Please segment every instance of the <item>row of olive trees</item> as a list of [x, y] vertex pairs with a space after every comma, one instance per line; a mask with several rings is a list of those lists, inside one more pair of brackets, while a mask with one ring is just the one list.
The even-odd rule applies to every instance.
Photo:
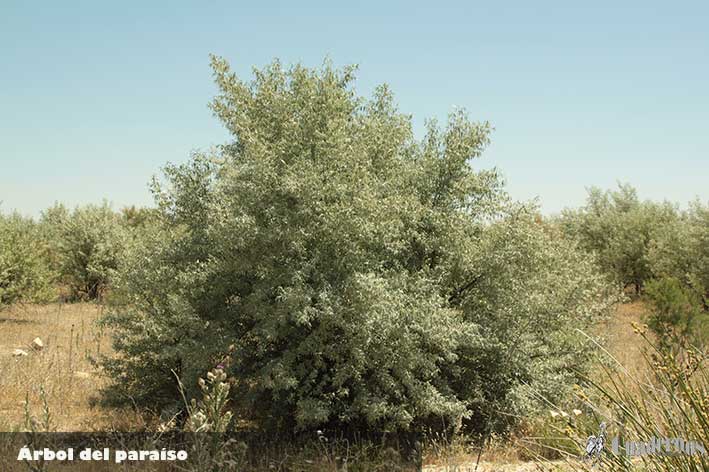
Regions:
[[487, 145], [490, 126], [469, 121], [464, 113], [453, 113], [444, 129], [431, 122], [423, 140], [414, 139], [411, 117], [398, 111], [387, 87], [379, 87], [370, 100], [355, 95], [352, 69], [282, 67], [277, 63], [257, 72], [253, 83], [242, 82], [222, 59], [213, 61], [219, 93], [212, 107], [234, 139], [213, 155], [196, 155], [186, 164], [167, 167], [165, 180], [154, 187], [161, 223], [130, 250], [115, 285], [120, 295], [106, 321], [113, 329], [117, 357], [104, 364], [118, 381], [114, 387], [121, 398], [159, 408], [181, 404], [180, 384], [195, 394], [200, 373], [213, 368], [226, 351], [234, 354], [226, 373], [234, 379], [232, 407], [253, 425], [283, 431], [323, 428], [388, 431], [461, 426], [478, 433], [507, 430], [519, 417], [539, 409], [538, 391], [551, 398], [562, 396], [584, 370], [591, 343], [577, 330], [590, 327], [605, 315], [613, 297], [592, 259], [535, 216], [536, 209], [510, 202], [495, 171], [475, 171], [470, 164]]
[[639, 294], [648, 281], [659, 278], [672, 277], [704, 294], [709, 290], [709, 206], [698, 201], [692, 202], [687, 210], [681, 210], [674, 204], [664, 202], [640, 201], [634, 188], [628, 185], [620, 185], [618, 189], [604, 192], [596, 188], [590, 189], [586, 205], [578, 209], [565, 211], [559, 220], [565, 234], [578, 241], [583, 249], [595, 255], [599, 264], [614, 280], [626, 287], [632, 286]]
[[591, 189], [585, 206], [576, 210], [566, 210], [558, 221], [565, 235], [578, 242], [583, 249], [595, 255], [597, 261], [611, 279], [625, 287], [633, 286], [637, 294], [644, 293], [651, 310], [648, 323], [661, 342], [670, 345], [687, 343], [703, 346], [709, 339], [709, 206], [696, 201], [683, 210], [672, 204], [638, 200], [636, 191], [628, 185], [620, 185], [618, 190], [604, 192], [595, 188]]
[[0, 214], [0, 306], [18, 302], [46, 302], [59, 298], [67, 300], [92, 300], [101, 298], [106, 291], [128, 247], [139, 236], [140, 230], [149, 222], [150, 210], [128, 208], [119, 213], [112, 210], [107, 204], [78, 207], [71, 211], [62, 205], [56, 205], [44, 211], [38, 221], [15, 214], [6, 215]]

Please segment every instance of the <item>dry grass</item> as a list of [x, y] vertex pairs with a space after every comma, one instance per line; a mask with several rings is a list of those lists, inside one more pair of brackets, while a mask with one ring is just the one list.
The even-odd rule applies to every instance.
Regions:
[[601, 326], [601, 331], [606, 338], [608, 351], [632, 374], [645, 374], [647, 370], [647, 365], [644, 359], [642, 350], [644, 346], [639, 336], [633, 330], [632, 323], [643, 323], [647, 313], [647, 308], [642, 301], [637, 300], [632, 302], [619, 305], [614, 315]]
[[572, 470], [568, 465], [561, 462], [552, 465], [547, 464], [543, 466], [532, 462], [522, 463], [510, 463], [502, 464], [498, 462], [481, 462], [476, 466], [475, 462], [458, 465], [444, 466], [434, 466], [424, 467], [423, 472], [549, 472], [553, 471], [558, 472], [570, 471]]
[[[95, 403], [99, 390], [108, 382], [100, 374], [92, 362], [100, 355], [111, 354], [109, 337], [97, 327], [95, 322], [101, 313], [101, 305], [85, 304], [16, 305], [0, 312], [0, 432], [25, 428], [25, 401], [28, 397], [31, 414], [39, 414], [43, 405], [39, 391], [44, 390], [51, 415], [53, 429], [60, 431], [95, 431], [140, 429], [143, 424], [139, 414], [129, 410], [118, 410], [99, 407]], [[40, 352], [29, 347], [35, 337], [40, 337], [45, 346]], [[28, 356], [15, 357], [12, 352], [18, 348], [29, 352]]]
[[[40, 387], [44, 389], [55, 429], [59, 431], [124, 431], [145, 429], [144, 419], [135, 411], [128, 409], [117, 410], [95, 405], [99, 391], [109, 380], [103, 377], [91, 361], [101, 355], [111, 355], [109, 336], [98, 328], [95, 322], [101, 314], [102, 306], [94, 304], [82, 303], [78, 304], [18, 305], [0, 312], [0, 430], [24, 429], [25, 397], [29, 395], [30, 407], [35, 415], [41, 411]], [[614, 317], [598, 328], [607, 336], [609, 351], [624, 365], [639, 372], [644, 367], [638, 336], [633, 332], [632, 323], [641, 321], [645, 313], [645, 307], [640, 301], [619, 306]], [[520, 462], [518, 448], [508, 443], [496, 443], [483, 453], [478, 471], [498, 470], [513, 471], [540, 470], [529, 463]], [[468, 447], [454, 447], [428, 456], [426, 471], [460, 470], [474, 470], [477, 453]], [[37, 353], [28, 346], [37, 335], [45, 342], [45, 348]], [[13, 357], [11, 352], [18, 347], [30, 353], [25, 357]]]

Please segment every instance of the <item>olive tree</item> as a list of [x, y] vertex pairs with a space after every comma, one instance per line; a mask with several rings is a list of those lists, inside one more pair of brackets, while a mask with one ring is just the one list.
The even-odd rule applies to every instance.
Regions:
[[709, 309], [709, 205], [702, 204], [699, 200], [691, 202], [687, 211], [682, 211], [673, 225], [664, 227], [656, 236], [650, 248], [649, 259], [654, 273], [661, 277], [670, 277], [679, 281], [685, 286], [695, 291], [703, 301], [704, 309]]
[[127, 243], [127, 233], [120, 215], [113, 211], [108, 204], [88, 205], [77, 207], [71, 212], [61, 205], [56, 205], [43, 213], [41, 221], [46, 236], [51, 246], [52, 261], [57, 267], [60, 282], [69, 288], [70, 298], [75, 300], [86, 299], [92, 300], [100, 298], [108, 287], [112, 276], [122, 260]]
[[22, 217], [18, 214], [4, 215], [0, 213], [0, 307], [19, 301], [30, 301], [41, 302], [50, 300], [55, 294], [52, 285], [55, 275], [50, 267], [48, 246], [45, 242], [38, 227], [31, 219]]
[[565, 210], [560, 220], [561, 225], [566, 235], [578, 241], [584, 250], [594, 254], [603, 270], [617, 282], [626, 287], [632, 285], [638, 294], [642, 289], [644, 284], [654, 276], [649, 255], [651, 246], [659, 233], [670, 227], [677, 218], [677, 208], [668, 202], [660, 203], [639, 200], [636, 190], [628, 184], [620, 184], [617, 190], [602, 191], [596, 187], [589, 189], [586, 205], [576, 210]]
[[587, 341], [579, 331], [604, 314], [609, 302], [605, 286], [592, 261], [536, 217], [534, 208], [510, 202], [495, 171], [474, 171], [472, 163], [488, 144], [490, 125], [470, 121], [462, 110], [451, 114], [444, 128], [430, 121], [423, 139], [415, 139], [410, 116], [398, 112], [388, 87], [379, 86], [368, 100], [353, 92], [354, 69], [283, 67], [277, 62], [255, 73], [254, 81], [239, 80], [222, 58], [211, 62], [220, 92], [211, 107], [233, 137], [215, 153], [194, 155], [187, 163], [165, 167], [165, 178], [153, 183], [160, 223], [132, 249], [115, 286], [122, 296], [105, 321], [113, 328], [117, 357], [104, 363], [117, 380], [113, 391], [138, 402], [165, 406], [180, 400], [176, 375], [188, 389], [227, 352], [234, 352], [228, 374], [234, 378], [234, 406], [259, 426], [287, 430], [335, 425], [360, 430], [407, 430], [433, 424], [463, 425], [477, 431], [505, 430], [515, 416], [533, 411], [537, 393], [560, 395], [584, 367]]

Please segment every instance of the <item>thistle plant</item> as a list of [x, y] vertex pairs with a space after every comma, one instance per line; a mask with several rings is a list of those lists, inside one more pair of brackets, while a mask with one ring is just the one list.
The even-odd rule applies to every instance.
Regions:
[[[240, 470], [246, 459], [246, 444], [224, 436], [230, 426], [234, 414], [228, 408], [231, 385], [226, 373], [228, 367], [230, 363], [230, 357], [234, 350], [233, 345], [226, 356], [212, 369], [206, 374], [206, 378], [200, 377], [197, 382], [203, 396], [198, 400], [193, 398], [189, 403], [185, 401], [188, 414], [184, 427], [184, 432], [197, 433], [192, 438], [194, 442], [191, 454], [191, 470], [204, 471]], [[180, 388], [184, 395], [184, 390], [180, 382]]]
[[185, 426], [185, 431], [196, 432], [211, 432], [222, 433], [226, 432], [233, 417], [232, 412], [227, 409], [229, 398], [230, 387], [223, 365], [221, 364], [208, 372], [205, 379], [199, 377], [198, 384], [202, 392], [202, 399], [198, 400], [193, 398], [188, 407], [189, 416]]

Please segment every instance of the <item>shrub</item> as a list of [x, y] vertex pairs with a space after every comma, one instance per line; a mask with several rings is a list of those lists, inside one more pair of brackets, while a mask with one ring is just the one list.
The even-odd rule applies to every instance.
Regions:
[[127, 243], [127, 233], [120, 216], [105, 203], [101, 206], [91, 205], [75, 208], [71, 213], [61, 210], [61, 205], [42, 215], [47, 234], [52, 234], [53, 252], [56, 256], [61, 281], [69, 287], [72, 299], [99, 299], [108, 287], [113, 274], [118, 267]]
[[116, 286], [122, 295], [105, 322], [114, 328], [117, 358], [104, 363], [117, 380], [114, 392], [141, 403], [161, 406], [180, 401], [174, 371], [189, 390], [230, 344], [236, 349], [228, 374], [236, 378], [234, 405], [238, 415], [262, 427], [289, 431], [326, 425], [354, 430], [381, 429], [393, 431], [462, 423], [474, 431], [506, 429], [515, 415], [535, 408], [535, 400], [524, 393], [529, 383], [549, 393], [561, 393], [571, 381], [570, 366], [583, 368], [587, 345], [573, 328], [585, 326], [603, 314], [609, 303], [604, 284], [591, 260], [536, 219], [534, 209], [509, 203], [495, 171], [473, 171], [469, 161], [481, 153], [488, 140], [489, 125], [471, 123], [463, 112], [453, 113], [445, 130], [430, 122], [425, 139], [414, 140], [409, 117], [398, 112], [387, 87], [379, 87], [370, 101], [356, 96], [352, 90], [353, 70], [282, 68], [277, 62], [256, 74], [251, 85], [239, 80], [222, 60], [214, 59], [213, 66], [220, 92], [212, 107], [234, 137], [214, 155], [195, 155], [188, 163], [166, 167], [166, 181], [153, 184], [162, 225], [132, 247]]
[[21, 217], [17, 214], [5, 216], [0, 213], [0, 307], [19, 301], [45, 302], [52, 298], [53, 294], [52, 283], [54, 276], [50, 268], [48, 257], [48, 249], [36, 224], [30, 219]]
[[656, 335], [661, 346], [665, 348], [672, 348], [689, 343], [701, 347], [709, 337], [709, 315], [704, 312], [701, 302], [701, 294], [684, 285], [677, 279], [671, 277], [654, 280], [647, 284], [646, 295], [651, 307], [651, 313], [648, 320], [648, 325]]
[[547, 406], [539, 403], [540, 396], [556, 401], [566, 397], [569, 387], [578, 381], [577, 375], [585, 370], [588, 357], [594, 346], [579, 331], [599, 322], [617, 296], [609, 291], [592, 258], [575, 248], [574, 243], [564, 238], [549, 225], [535, 221], [532, 214], [514, 212], [484, 231], [477, 259], [472, 263], [483, 275], [470, 290], [463, 307], [467, 319], [473, 322], [485, 340], [480, 346], [470, 346], [463, 350], [458, 364], [464, 367], [462, 397], [468, 399], [472, 414], [469, 424], [486, 425], [485, 433], [503, 431], [514, 424], [509, 415], [519, 418], [534, 415]]

